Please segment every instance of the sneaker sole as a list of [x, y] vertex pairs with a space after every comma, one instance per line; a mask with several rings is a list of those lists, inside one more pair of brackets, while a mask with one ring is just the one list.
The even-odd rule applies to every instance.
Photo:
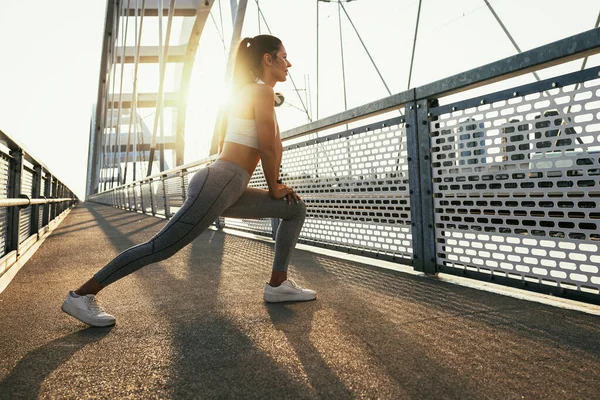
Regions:
[[299, 302], [316, 300], [316, 294], [309, 297], [305, 295], [272, 294], [271, 294], [265, 294], [264, 297], [265, 302], [271, 303], [288, 302]]
[[111, 321], [103, 323], [95, 323], [88, 321], [85, 320], [75, 315], [70, 311], [70, 307], [67, 306], [63, 303], [62, 307], [61, 305], [61, 310], [68, 315], [84, 323], [93, 327], [105, 327], [114, 326], [116, 322], [117, 321]]

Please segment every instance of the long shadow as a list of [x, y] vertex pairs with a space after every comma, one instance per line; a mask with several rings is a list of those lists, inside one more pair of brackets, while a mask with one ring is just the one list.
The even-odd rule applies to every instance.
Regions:
[[[569, 362], [580, 362], [584, 354], [588, 366], [600, 366], [600, 329], [597, 317], [564, 310], [412, 276], [305, 253], [302, 257], [303, 275], [313, 282], [322, 282], [335, 292], [325, 300], [335, 312], [337, 323], [351, 336], [364, 338], [373, 358], [380, 361], [387, 371], [404, 389], [411, 398], [465, 398], [486, 396], [485, 391], [493, 388], [494, 376], [515, 385], [528, 386], [532, 391], [527, 396], [546, 390], [558, 390], [561, 385], [556, 382], [536, 385], [520, 378], [518, 374], [527, 373], [538, 376], [540, 383], [559, 373], [565, 390], [592, 392], [594, 387], [600, 388], [595, 378], [577, 373], [567, 366]], [[534, 366], [544, 366], [549, 356], [560, 356], [577, 351], [560, 366], [553, 366], [551, 372]], [[376, 294], [381, 302], [363, 301], [360, 295], [333, 288], [355, 288], [366, 296]], [[448, 366], [467, 358], [465, 368], [456, 369]], [[405, 308], [416, 310], [408, 316], [397, 315]], [[476, 370], [473, 365], [480, 367], [475, 376], [470, 376], [468, 371]], [[500, 343], [501, 337], [510, 338], [510, 343]], [[440, 357], [434, 356], [439, 347]], [[567, 319], [570, 323], [556, 323]]]
[[55, 370], [70, 359], [79, 350], [88, 345], [103, 339], [111, 331], [112, 327], [106, 328], [87, 328], [54, 340], [30, 352], [22, 358], [6, 377], [0, 383], [0, 399], [29, 399], [38, 398], [40, 387], [46, 378]]
[[[546, 366], [540, 357], [567, 354], [548, 351], [553, 346], [574, 351], [575, 355], [554, 368], [564, 374], [560, 381], [577, 392], [577, 382], [584, 391], [597, 386], [589, 384], [594, 372], [581, 373], [579, 382], [575, 370], [569, 368], [583, 352], [587, 353], [586, 365], [598, 365], [600, 356], [598, 318], [431, 280], [304, 252], [294, 255], [294, 264], [303, 266], [297, 270], [320, 294], [319, 300], [310, 304], [265, 306], [272, 325], [286, 336], [317, 394], [324, 397], [351, 397], [356, 394], [345, 386], [327, 355], [321, 355], [309, 335], [315, 323], [316, 312], [326, 307], [333, 316], [330, 322], [340, 331], [340, 338], [350, 337], [363, 344], [364, 365], [379, 367], [408, 398], [478, 398], [491, 396], [485, 390], [500, 390], [495, 397], [515, 394], [514, 388], [494, 388], [495, 373], [511, 385], [510, 374], [527, 373], [538, 377], [541, 385], [552, 376], [535, 365]], [[248, 338], [224, 306], [237, 307], [234, 294], [224, 302], [218, 286], [226, 279], [237, 279], [242, 286], [253, 279], [251, 273], [273, 255], [271, 245], [225, 235], [221, 232], [207, 231], [192, 243], [186, 262], [181, 257], [161, 263], [169, 274], [157, 269], [142, 269], [140, 289], [159, 298], [163, 314], [173, 328], [174, 371], [169, 383], [175, 397], [273, 397], [274, 393], [284, 393], [281, 397], [309, 397], [306, 386], [290, 381], [290, 376]], [[104, 209], [90, 209], [114, 247], [120, 250], [135, 244], [129, 236], [103, 220]], [[527, 380], [516, 375], [514, 385], [528, 385]], [[537, 345], [545, 349], [541, 355], [529, 347]], [[235, 243], [227, 248], [228, 256], [224, 258], [224, 243]], [[557, 388], [555, 381], [544, 384], [548, 388]], [[501, 343], [499, 338], [508, 338], [517, 342]], [[532, 384], [528, 395], [535, 394], [536, 385]], [[155, 232], [151, 223], [148, 236]]]
[[[160, 302], [161, 311], [174, 331], [172, 340], [174, 365], [171, 380], [169, 384], [174, 398], [237, 398], [246, 397], [258, 398], [273, 397], [283, 382], [286, 391], [279, 393], [283, 397], [306, 398], [305, 388], [297, 382], [288, 382], [289, 377], [279, 366], [259, 349], [254, 344], [229, 317], [219, 310], [219, 287], [222, 277], [223, 250], [226, 234], [208, 230], [179, 253], [189, 253], [189, 257], [182, 266], [180, 254], [160, 263], [163, 268], [144, 268], [135, 272], [140, 280], [137, 287]], [[92, 207], [90, 211], [115, 248], [121, 250], [136, 244], [130, 237], [130, 233], [122, 233], [103, 219], [103, 210]], [[155, 233], [154, 224], [147, 227], [148, 237]], [[174, 278], [179, 273], [185, 273], [186, 280]]]
[[[379, 269], [373, 266], [361, 265], [310, 254], [309, 259], [311, 264], [319, 266], [319, 273], [350, 283], [354, 286], [377, 292], [384, 296], [420, 304], [431, 310], [434, 318], [469, 318], [494, 327], [508, 330], [532, 338], [542, 338], [556, 342], [557, 345], [575, 347], [587, 353], [600, 357], [600, 317], [567, 310], [455, 285], [422, 277], [408, 275], [398, 272]], [[424, 315], [422, 320], [412, 321], [417, 322], [426, 321], [429, 317]], [[557, 319], [570, 322], [568, 324], [557, 323]]]
[[320, 308], [319, 302], [312, 304], [307, 304], [297, 307], [292, 303], [284, 304], [273, 304], [265, 303], [265, 307], [273, 325], [277, 330], [283, 332], [303, 367], [311, 386], [315, 388], [318, 396], [335, 396], [341, 398], [352, 398], [352, 393], [344, 384], [325, 359], [321, 355], [309, 336], [312, 329], [314, 313]]

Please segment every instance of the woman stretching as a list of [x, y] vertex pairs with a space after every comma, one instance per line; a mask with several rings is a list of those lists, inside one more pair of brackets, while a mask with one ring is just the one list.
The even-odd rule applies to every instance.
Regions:
[[[169, 258], [200, 235], [220, 216], [239, 218], [282, 218], [276, 237], [274, 259], [270, 281], [264, 285], [264, 300], [268, 302], [299, 301], [315, 300], [315, 291], [302, 288], [287, 278], [287, 269], [291, 253], [297, 241], [305, 218], [306, 208], [304, 203], [292, 188], [280, 183], [279, 172], [282, 156], [282, 145], [274, 108], [275, 97], [273, 88], [277, 82], [285, 81], [290, 64], [284, 46], [278, 38], [268, 35], [260, 35], [253, 38], [245, 38], [238, 47], [234, 69], [231, 101], [227, 113], [227, 126], [220, 140], [219, 157], [214, 163], [196, 173], [190, 181], [186, 200], [183, 206], [154, 237], [147, 242], [127, 249], [111, 261], [78, 289], [69, 293], [62, 306], [63, 311], [87, 324], [98, 327], [114, 325], [116, 318], [104, 312], [94, 296], [105, 287], [147, 265]], [[247, 188], [250, 178], [260, 160], [269, 190]]]

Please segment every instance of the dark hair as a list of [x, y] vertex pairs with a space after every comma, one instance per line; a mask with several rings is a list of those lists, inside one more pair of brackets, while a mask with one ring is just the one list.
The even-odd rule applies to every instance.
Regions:
[[282, 43], [280, 39], [274, 36], [268, 35], [259, 35], [252, 38], [247, 37], [242, 40], [238, 47], [233, 71], [232, 88], [234, 92], [240, 89], [246, 84], [254, 82], [262, 73], [262, 61], [264, 53], [270, 53], [274, 58], [276, 53], [280, 50]]

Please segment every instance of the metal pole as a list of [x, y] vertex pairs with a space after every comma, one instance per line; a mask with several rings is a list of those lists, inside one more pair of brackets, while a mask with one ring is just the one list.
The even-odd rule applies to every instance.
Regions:
[[[117, 144], [117, 151], [116, 149], [118, 166], [117, 171], [118, 177], [117, 181], [119, 185], [121, 181], [121, 130], [120, 132], [122, 109], [122, 102], [123, 82], [125, 59], [125, 47], [127, 34], [128, 30], [128, 26], [129, 16], [123, 13], [123, 18], [125, 18], [125, 28], [124, 32], [122, 36], [121, 47], [121, 66], [120, 81], [119, 106], [118, 110], [117, 119], [116, 135], [118, 140], [116, 140]], [[130, 0], [127, 0], [127, 11], [130, 7]], [[123, 5], [125, 4], [123, 1]]]
[[[118, 46], [118, 41], [120, 30], [120, 25], [119, 20], [121, 12], [120, 7], [116, 7], [117, 16], [115, 19], [116, 30], [115, 35], [115, 39], [113, 48], [112, 61], [112, 73], [113, 77], [116, 76], [116, 53]], [[110, 170], [110, 188], [114, 187], [113, 186], [114, 168], [114, 154], [112, 150], [112, 145], [111, 138], [109, 133], [108, 144], [109, 142], [108, 157], [108, 166]], [[115, 84], [116, 80], [114, 77], [112, 80], [112, 88], [110, 106], [110, 132], [112, 133], [114, 122], [113, 123], [114, 115], [114, 104]], [[106, 177], [106, 183], [108, 187], [108, 177]]]
[[342, 35], [341, 14], [341, 4], [342, 3], [338, 2], [338, 15], [339, 29], [340, 45], [341, 57], [342, 77], [343, 83], [344, 105], [344, 110], [347, 110], [347, 98], [346, 91], [345, 68], [344, 62], [343, 39]]
[[[134, 147], [133, 151], [134, 155], [133, 159], [134, 169], [135, 171], [135, 164], [136, 160], [135, 155], [135, 150], [137, 126], [137, 117], [136, 113], [137, 101], [137, 79], [139, 54], [140, 50], [138, 35], [138, 0], [135, 0], [134, 6], [135, 8], [134, 16], [135, 20], [135, 31], [134, 35], [135, 45], [134, 68], [132, 99], [130, 110], [130, 116], [125, 162], [125, 170], [122, 184], [125, 184], [127, 177], [127, 173], [129, 158], [129, 150], [131, 143], [131, 131], [133, 126], [135, 131], [133, 137]], [[141, 36], [143, 17], [145, 6], [145, 0], [142, 0], [142, 14], [140, 23], [139, 34]], [[133, 178], [134, 182], [135, 178]]]
[[[230, 8], [232, 20], [232, 25], [234, 25], [235, 27], [236, 21], [236, 16], [238, 13], [238, 7], [237, 0], [230, 0]], [[240, 0], [240, 3], [244, 3], [246, 1], [244, 0]], [[245, 9], [244, 12], [245, 14]]]
[[[308, 120], [312, 123], [312, 119], [309, 113], [305, 104], [304, 103], [293, 78], [292, 73], [288, 71], [288, 75], [296, 93], [303, 108], [303, 110], [307, 115]], [[269, 33], [270, 34], [271, 34], [271, 30], [261, 10], [259, 9], [260, 14], [267, 29]]]
[[384, 79], [377, 66], [370, 54], [368, 50], [368, 49], [363, 41], [361, 36], [354, 24], [348, 13], [342, 3], [340, 2], [339, 4], [344, 12], [361, 43], [369, 58], [379, 76], [387, 91], [390, 96], [392, 94]]
[[413, 41], [413, 45], [409, 75], [408, 80], [407, 89], [410, 89], [414, 59], [415, 52], [416, 48], [416, 44], [419, 24], [422, 0], [419, 0], [418, 10], [415, 29], [414, 37]]
[[[108, 69], [108, 78], [105, 87], [106, 91], [105, 100], [105, 104], [104, 123], [102, 127], [102, 133], [104, 136], [101, 161], [100, 179], [102, 186], [102, 191], [106, 190], [107, 186], [107, 179], [109, 172], [109, 160], [110, 134], [111, 126], [108, 126], [109, 104], [110, 106], [110, 115], [112, 120], [112, 97], [111, 99], [111, 103], [109, 103], [109, 96], [111, 84], [114, 89], [114, 71], [116, 42], [118, 39], [118, 26], [117, 21], [118, 7], [113, 7], [113, 12], [111, 36], [111, 43], [108, 48], [110, 53], [110, 66]], [[114, 1], [115, 6], [117, 5], [118, 1]]]
[[[18, 198], [21, 193], [21, 181], [23, 169], [23, 154], [21, 149], [11, 151], [12, 160], [9, 165], [10, 170], [8, 186], [8, 198]], [[19, 207], [11, 207], [8, 211], [7, 220], [8, 224], [7, 231], [7, 251], [16, 251], [18, 256], [19, 251], [20, 211]]]
[[175, 0], [171, 0], [169, 7], [167, 29], [164, 48], [163, 46], [162, 23], [162, 0], [159, 0], [159, 8], [161, 8], [161, 16], [159, 20], [159, 69], [160, 77], [157, 104], [154, 121], [152, 141], [150, 152], [150, 158], [148, 167], [147, 176], [151, 176], [154, 155], [156, 144], [156, 136], [159, 123], [161, 124], [161, 171], [164, 170], [164, 127], [163, 123], [164, 95], [164, 79], [169, 46], [170, 34], [172, 22]]
[[[225, 85], [227, 88], [230, 82], [235, 61], [236, 51], [241, 40], [241, 34], [247, 6], [247, 0], [240, 0], [240, 2], [237, 6], [237, 11], [235, 15], [235, 19], [231, 39], [225, 76]], [[212, 155], [217, 153], [221, 132], [222, 121], [224, 117], [224, 110], [221, 108], [218, 112], [211, 142], [210, 154]], [[232, 0], [233, 3], [236, 0]]]
[[[46, 199], [50, 198], [52, 178], [50, 174], [47, 174], [44, 186], [44, 196]], [[50, 208], [50, 203], [46, 203], [43, 208], [42, 222], [42, 226], [47, 226], [49, 222]]]
[[[34, 172], [32, 190], [32, 199], [40, 199], [41, 195], [41, 184], [43, 171], [41, 165], [34, 165]], [[35, 205], [32, 209], [31, 219], [32, 227], [31, 234], [37, 234], [39, 230], [40, 214], [40, 210], [43, 206]]]
[[261, 26], [260, 11], [260, 7], [259, 2], [260, 1], [256, 0], [257, 8], [257, 14], [258, 24], [258, 28], [259, 36], [261, 33]]
[[316, 2], [316, 111], [315, 116], [316, 114], [316, 120], [320, 119], [319, 118], [319, 1]]

